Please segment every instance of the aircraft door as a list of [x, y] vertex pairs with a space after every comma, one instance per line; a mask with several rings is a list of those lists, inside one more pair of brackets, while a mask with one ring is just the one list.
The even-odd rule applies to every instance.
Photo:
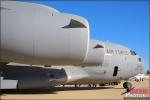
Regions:
[[115, 66], [114, 69], [113, 76], [117, 76], [118, 72], [118, 66]]

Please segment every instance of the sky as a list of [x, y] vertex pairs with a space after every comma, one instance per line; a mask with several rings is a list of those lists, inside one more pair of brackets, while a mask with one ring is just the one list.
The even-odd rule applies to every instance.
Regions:
[[130, 1], [126, 0], [121, 1], [117, 0], [116, 1], [108, 0], [109, 1], [99, 0], [101, 1], [96, 0], [92, 1], [88, 0], [81, 0], [83, 1], [77, 0], [69, 1], [65, 0], [61, 1], [36, 0], [25, 0], [23, 1], [47, 5], [48, 6], [52, 7], [60, 11], [60, 12], [67, 13], [75, 14], [83, 17], [87, 19], [89, 23], [90, 27], [90, 38], [105, 41], [107, 41], [124, 45], [134, 50], [137, 54], [141, 56], [144, 61], [145, 66], [144, 70], [146, 71], [150, 67], [149, 60], [149, 17], [150, 19], [149, 9], [150, 9], [148, 0], [144, 0], [138, 1], [134, 0]]

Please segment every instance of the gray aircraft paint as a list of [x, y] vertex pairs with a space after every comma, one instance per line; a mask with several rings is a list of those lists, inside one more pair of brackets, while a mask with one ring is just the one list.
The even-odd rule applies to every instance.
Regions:
[[[129, 78], [134, 76], [142, 71], [143, 67], [143, 61], [139, 61], [140, 56], [136, 55], [131, 55], [131, 52], [129, 48], [116, 44], [94, 40], [89, 41], [89, 26], [87, 20], [79, 16], [69, 14], [61, 13], [55, 9], [40, 5], [30, 3], [26, 3], [13, 1], [2, 1], [1, 6], [1, 26], [0, 55], [0, 64], [3, 65], [0, 72], [2, 72], [2, 77], [7, 80], [18, 80], [17, 87], [21, 89], [25, 89], [45, 87], [58, 85], [61, 84], [85, 84], [104, 83], [122, 80], [126, 80]], [[15, 62], [27, 64], [52, 65], [61, 65], [57, 67], [60, 69], [52, 68], [41, 68], [25, 66], [24, 67], [18, 66], [10, 66], [8, 65], [4, 66], [1, 62]], [[118, 70], [114, 71], [115, 66], [117, 66]], [[51, 77], [50, 73], [54, 75], [51, 76], [60, 76], [58, 77]], [[76, 24], [74, 28], [70, 23]], [[62, 65], [72, 65], [70, 66], [60, 66]], [[82, 28], [78, 27], [79, 23]]]
[[[89, 40], [89, 26], [88, 22], [85, 18], [75, 15], [70, 14], [62, 13], [52, 8], [45, 6], [37, 4], [29, 3], [14, 1], [1, 1], [1, 32], [0, 36], [1, 38], [0, 46], [1, 44], [0, 61], [3, 62], [14, 62], [27, 64], [48, 65], [55, 65], [78, 64], [83, 63], [83, 62], [86, 58], [88, 52]], [[74, 26], [71, 24], [75, 24]]]
[[[102, 65], [94, 66], [66, 66], [53, 66], [49, 68], [42, 68], [26, 66], [23, 67], [19, 66], [11, 65], [7, 65], [3, 68], [2, 66], [3, 72], [2, 76], [7, 80], [18, 80], [18, 88], [22, 89], [26, 88], [27, 89], [44, 87], [54, 86], [62, 84], [96, 84], [114, 82], [122, 80], [128, 80], [129, 78], [134, 76], [142, 72], [143, 68], [143, 61], [140, 62], [139, 59], [140, 57], [137, 55], [131, 55], [130, 49], [126, 47], [116, 44], [105, 42], [93, 40], [91, 40], [90, 45], [94, 47], [98, 44], [103, 45], [104, 49], [104, 59]], [[114, 76], [113, 77], [114, 71], [114, 67], [118, 65], [118, 70], [116, 75]], [[92, 57], [102, 57], [95, 54], [97, 53], [93, 53]], [[50, 77], [50, 74], [54, 76], [55, 77]], [[32, 85], [36, 83], [35, 87]], [[21, 76], [22, 77], [17, 77], [17, 76]], [[54, 81], [49, 81], [49, 80], [53, 80]]]
[[[90, 47], [95, 47], [97, 44], [102, 45], [103, 45], [104, 49], [104, 60], [102, 64], [103, 65], [93, 66], [77, 66], [79, 67], [73, 66], [56, 66], [53, 68], [64, 68], [68, 77], [68, 82], [67, 80], [66, 84], [93, 84], [106, 83], [118, 81], [123, 80], [128, 80], [129, 78], [134, 76], [142, 72], [143, 68], [143, 61], [139, 62], [139, 55], [131, 55], [130, 49], [124, 46], [112, 43], [99, 41], [95, 40], [91, 40], [90, 45], [91, 45]], [[114, 72], [114, 67], [117, 66], [118, 66], [118, 71], [116, 76], [113, 76]], [[97, 55], [96, 53], [93, 53], [92, 57], [95, 59], [100, 59], [98, 58], [94, 58], [94, 56], [97, 57], [102, 57]], [[111, 51], [112, 50], [115, 52], [108, 52], [107, 50]], [[78, 78], [75, 77], [79, 76], [78, 77]], [[92, 48], [94, 49], [96, 48]]]
[[104, 43], [99, 41], [99, 43], [94, 40], [93, 40], [91, 41], [90, 42], [90, 46], [89, 47], [87, 56], [83, 64], [80, 65], [85, 66], [95, 66], [102, 65], [102, 64], [104, 60], [104, 50], [105, 52], [104, 47], [105, 46]]

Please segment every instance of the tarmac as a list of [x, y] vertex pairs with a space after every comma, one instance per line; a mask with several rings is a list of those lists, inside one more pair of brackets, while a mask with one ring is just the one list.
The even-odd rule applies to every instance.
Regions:
[[[28, 100], [33, 100], [31, 99], [38, 100], [42, 100], [59, 99], [112, 99], [124, 99], [124, 98], [126, 94], [122, 94], [127, 91], [122, 87], [123, 82], [122, 80], [121, 84], [120, 84], [116, 86], [107, 86], [95, 87], [97, 88], [91, 87], [83, 86], [76, 88], [71, 86], [61, 87], [57, 87], [53, 89], [45, 90], [15, 90], [3, 91], [0, 96], [0, 99], [3, 100], [12, 100], [10, 99], [17, 100], [23, 100], [21, 99]], [[132, 84], [134, 88], [133, 90], [141, 91], [144, 90], [148, 91], [148, 92], [141, 93], [145, 95], [144, 96], [143, 99], [145, 96], [147, 100], [150, 96], [149, 97], [149, 89], [150, 91], [149, 84], [149, 80], [145, 80], [140, 82], [130, 81]], [[131, 96], [136, 96], [135, 94], [138, 94], [138, 93], [134, 91], [134, 94], [134, 95]]]

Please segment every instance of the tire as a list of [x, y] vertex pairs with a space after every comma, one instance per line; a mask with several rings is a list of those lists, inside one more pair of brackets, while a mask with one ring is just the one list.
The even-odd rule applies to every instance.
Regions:
[[131, 89], [132, 88], [132, 84], [129, 82], [125, 82], [124, 84], [123, 82], [123, 87], [127, 89]]

